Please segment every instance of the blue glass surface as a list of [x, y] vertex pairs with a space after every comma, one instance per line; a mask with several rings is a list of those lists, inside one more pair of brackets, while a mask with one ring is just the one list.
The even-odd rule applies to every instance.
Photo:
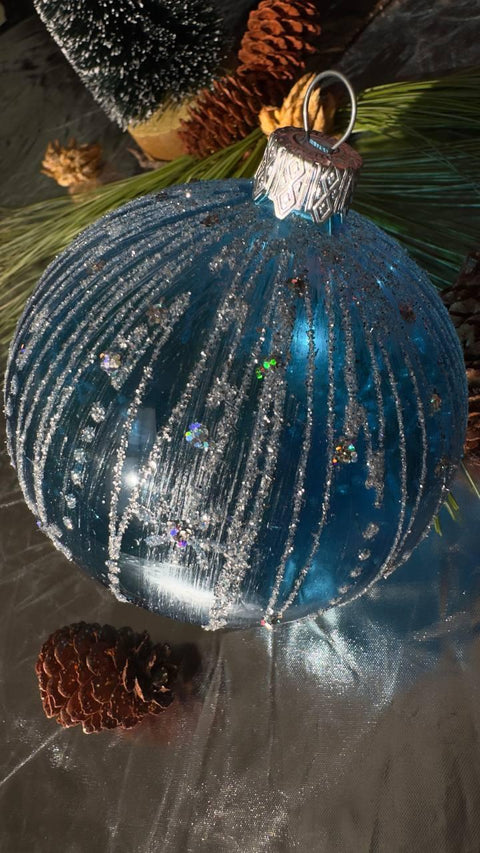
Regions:
[[404, 561], [431, 525], [461, 455], [466, 421], [466, 383], [461, 349], [446, 310], [428, 280], [397, 243], [366, 219], [353, 212], [329, 234], [301, 216], [276, 221], [269, 203], [253, 204], [248, 180], [185, 185], [134, 201], [104, 218], [81, 235], [45, 272], [20, 321], [11, 350], [5, 389], [9, 449], [28, 503], [55, 544], [118, 596], [164, 614], [215, 627], [298, 618], [351, 599]]

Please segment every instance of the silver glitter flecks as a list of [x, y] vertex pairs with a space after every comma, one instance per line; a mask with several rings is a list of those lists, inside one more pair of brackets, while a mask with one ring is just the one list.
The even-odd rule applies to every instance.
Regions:
[[334, 309], [332, 295], [332, 287], [331, 280], [326, 280], [324, 289], [328, 336], [328, 385], [326, 422], [327, 460], [323, 492], [322, 509], [317, 529], [313, 536], [313, 541], [307, 558], [303, 567], [298, 574], [290, 593], [277, 615], [281, 619], [289, 606], [293, 603], [304, 580], [310, 570], [316, 554], [327, 518], [330, 507], [331, 490], [333, 475], [333, 460], [335, 415], [334, 411], [335, 389], [335, 357]]
[[[101, 366], [109, 376], [112, 386], [116, 391], [120, 389], [145, 354], [152, 341], [147, 324], [142, 322], [137, 322], [130, 331], [121, 333], [112, 342], [110, 351], [100, 355]], [[142, 309], [136, 310], [135, 315], [142, 316]]]
[[90, 416], [92, 420], [96, 423], [100, 423], [105, 420], [106, 414], [106, 410], [103, 405], [98, 403], [94, 403], [90, 410]]
[[73, 468], [70, 473], [71, 482], [74, 486], [81, 487], [83, 486], [84, 478], [84, 472], [83, 468]]
[[74, 509], [76, 507], [77, 503], [77, 499], [75, 495], [71, 493], [69, 493], [65, 495], [65, 502], [66, 506], [70, 509]]
[[401, 401], [394, 373], [386, 350], [383, 344], [379, 342], [379, 345], [387, 372], [390, 385], [390, 390], [394, 400], [398, 427], [398, 436], [400, 456], [400, 479], [401, 491], [399, 513], [396, 533], [389, 553], [380, 571], [380, 576], [395, 566], [395, 560], [398, 544], [401, 538], [405, 516], [407, 497], [407, 464], [406, 443]]
[[363, 539], [369, 540], [375, 537], [379, 531], [379, 525], [373, 522], [370, 522], [365, 529], [363, 533]]
[[[356, 354], [350, 316], [350, 306], [346, 303], [341, 286], [339, 303], [341, 310], [341, 325], [343, 333], [345, 351], [343, 375], [347, 393], [347, 401], [344, 418], [344, 432], [348, 442], [355, 442], [362, 422], [362, 414], [358, 399], [358, 383], [356, 371]], [[351, 459], [348, 461], [357, 461]]]
[[364, 332], [364, 337], [370, 357], [370, 369], [374, 384], [375, 392], [376, 406], [377, 439], [375, 449], [369, 448], [367, 452], [367, 459], [368, 475], [366, 481], [366, 488], [374, 488], [376, 494], [375, 505], [378, 509], [382, 505], [384, 494], [385, 457], [384, 452], [385, 430], [385, 404], [382, 392], [382, 378], [380, 372], [370, 329], [363, 305], [357, 301], [357, 307], [362, 320]]
[[376, 501], [376, 506], [379, 506], [383, 496], [384, 484], [383, 484], [385, 469], [385, 457], [383, 448], [371, 452], [368, 457], [367, 462], [367, 466], [368, 472], [365, 484], [367, 488], [374, 488], [377, 496]]
[[44, 332], [49, 320], [50, 312], [48, 308], [44, 307], [36, 311], [33, 319], [31, 325], [32, 334], [36, 335]]
[[91, 444], [95, 437], [95, 429], [89, 426], [81, 430], [80, 435], [80, 440], [87, 444]]
[[18, 375], [14, 374], [10, 383], [10, 390], [9, 388], [10, 393], [13, 397], [17, 395], [19, 387]]
[[84, 449], [82, 448], [78, 448], [74, 450], [73, 455], [74, 461], [80, 463], [84, 463], [86, 459], [86, 453]]
[[40, 524], [40, 522], [39, 526], [46, 535], [50, 538], [54, 540], [60, 539], [63, 535], [63, 531], [59, 527], [53, 523]]
[[[301, 452], [295, 479], [293, 509], [283, 553], [280, 562], [268, 604], [265, 614], [265, 619], [269, 618], [274, 614], [280, 588], [284, 576], [287, 563], [293, 549], [293, 544], [299, 521], [301, 511], [305, 497], [304, 491], [306, 468], [311, 447], [313, 420], [313, 400], [315, 369], [315, 340], [313, 311], [311, 298], [309, 290], [303, 278], [301, 295], [304, 299], [307, 323], [308, 350], [306, 384], [307, 395], [306, 410], [306, 418]], [[299, 282], [298, 278], [291, 281]]]
[[147, 321], [150, 326], [161, 325], [164, 323], [168, 316], [168, 311], [163, 305], [163, 303], [157, 303], [149, 306], [146, 313]]

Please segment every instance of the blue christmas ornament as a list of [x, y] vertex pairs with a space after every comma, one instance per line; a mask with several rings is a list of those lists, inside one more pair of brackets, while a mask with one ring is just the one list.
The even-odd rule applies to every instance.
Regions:
[[272, 135], [254, 185], [245, 180], [199, 183], [140, 198], [103, 218], [79, 237], [45, 272], [19, 323], [10, 353], [5, 386], [9, 450], [26, 500], [55, 545], [118, 596], [160, 613], [214, 628], [295, 619], [352, 599], [404, 561], [429, 529], [461, 456], [466, 423], [467, 395], [462, 353], [448, 314], [429, 281], [398, 244], [367, 219], [346, 210], [359, 158], [346, 144], [288, 127]]

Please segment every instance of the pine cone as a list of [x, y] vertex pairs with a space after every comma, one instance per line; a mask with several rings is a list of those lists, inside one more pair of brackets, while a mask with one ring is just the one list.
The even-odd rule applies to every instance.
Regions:
[[[260, 126], [265, 135], [268, 136], [278, 128], [287, 126], [294, 127], [303, 127], [303, 105], [307, 90], [315, 75], [309, 73], [298, 80], [289, 92], [280, 107], [264, 106], [258, 115]], [[323, 93], [318, 86], [312, 93], [309, 102], [308, 109], [309, 125], [310, 129], [331, 134], [336, 107], [335, 97], [329, 92]]]
[[87, 144], [78, 145], [73, 137], [65, 146], [61, 146], [58, 140], [49, 143], [45, 152], [41, 172], [54, 180], [61, 186], [69, 187], [71, 192], [76, 192], [83, 189], [92, 188], [98, 185], [98, 179], [101, 169], [102, 150], [100, 145], [96, 144], [91, 145]]
[[247, 28], [242, 40], [238, 56], [240, 64], [238, 74], [266, 73], [275, 77], [292, 79], [304, 70], [306, 57], [316, 51], [316, 43], [321, 32], [317, 4], [308, 0], [262, 0], [257, 9], [251, 12], [248, 19]]
[[153, 645], [147, 632], [138, 635], [129, 628], [116, 629], [109, 625], [89, 624], [81, 622], [60, 629], [53, 633], [43, 646], [37, 661], [36, 668], [44, 711], [47, 717], [56, 717], [58, 723], [67, 728], [81, 723], [85, 733], [99, 732], [103, 729], [132, 728], [147, 714], [158, 714], [173, 702], [172, 686], [177, 673], [177, 666], [170, 661], [171, 651], [168, 645]]
[[463, 350], [467, 373], [469, 400], [469, 412], [465, 452], [473, 462], [480, 463], [480, 248], [469, 253], [457, 279], [453, 286], [442, 291], [442, 297], [457, 331]]
[[186, 121], [182, 121], [179, 134], [188, 153], [199, 158], [204, 158], [236, 141], [245, 137], [258, 125], [258, 114], [265, 103], [279, 103], [288, 88], [288, 82], [255, 75], [245, 76], [230, 75], [215, 81], [211, 90], [204, 90], [190, 110], [190, 118]]

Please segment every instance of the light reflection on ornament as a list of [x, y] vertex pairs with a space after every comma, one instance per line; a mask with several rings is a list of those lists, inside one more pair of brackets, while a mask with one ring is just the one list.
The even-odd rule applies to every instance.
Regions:
[[124, 481], [129, 487], [133, 487], [137, 485], [138, 481], [138, 473], [133, 470], [129, 470], [124, 476]]

